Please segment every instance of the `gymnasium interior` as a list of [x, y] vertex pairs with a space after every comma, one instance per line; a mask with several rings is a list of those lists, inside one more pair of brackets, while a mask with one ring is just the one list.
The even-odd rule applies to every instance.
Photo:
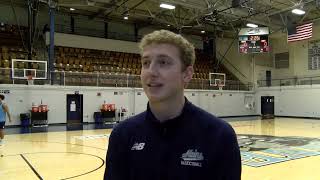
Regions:
[[141, 86], [140, 77], [141, 68], [139, 42], [143, 36], [156, 30], [165, 29], [182, 35], [195, 46], [196, 58], [193, 78], [185, 90], [185, 96], [190, 102], [229, 123], [236, 132], [241, 152], [243, 180], [276, 180], [280, 179], [301, 180], [320, 180], [320, 0], [125, 0], [0, 0], [0, 93], [5, 96], [4, 102], [9, 108], [12, 122], [6, 121], [4, 142], [0, 147], [0, 179], [103, 179], [108, 141], [112, 128], [121, 122], [146, 110], [148, 99]]

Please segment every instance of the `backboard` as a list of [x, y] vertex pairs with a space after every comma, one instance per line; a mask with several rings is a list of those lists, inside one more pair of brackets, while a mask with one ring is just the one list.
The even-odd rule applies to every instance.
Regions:
[[226, 79], [226, 74], [224, 73], [209, 73], [210, 86], [220, 87], [219, 88], [221, 91], [222, 89], [225, 85]]
[[30, 79], [30, 76], [32, 76], [32, 79], [47, 79], [47, 62], [45, 61], [32, 60], [12, 59], [12, 78], [15, 79]]

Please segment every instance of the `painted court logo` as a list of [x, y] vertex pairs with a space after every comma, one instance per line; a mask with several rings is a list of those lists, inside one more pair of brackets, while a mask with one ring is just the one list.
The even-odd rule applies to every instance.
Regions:
[[320, 155], [320, 139], [316, 138], [296, 137], [281, 137], [257, 135], [239, 135], [238, 140], [241, 152], [242, 164], [253, 167], [260, 167], [269, 165], [277, 163], [280, 163], [292, 160]]
[[136, 143], [132, 146], [131, 150], [139, 150], [137, 151], [142, 150], [143, 150], [145, 145], [145, 143]]
[[197, 152], [197, 150], [194, 150], [190, 149], [185, 153], [183, 153], [181, 157], [182, 161], [181, 160], [181, 165], [189, 166], [202, 167], [202, 165], [201, 160], [202, 162], [204, 158], [202, 153], [201, 152]]

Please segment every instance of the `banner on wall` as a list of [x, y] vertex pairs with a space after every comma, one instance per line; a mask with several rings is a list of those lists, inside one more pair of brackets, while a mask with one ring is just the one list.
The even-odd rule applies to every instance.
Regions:
[[315, 40], [317, 41], [310, 41], [308, 45], [308, 69], [311, 70], [316, 70], [320, 69], [320, 40]]

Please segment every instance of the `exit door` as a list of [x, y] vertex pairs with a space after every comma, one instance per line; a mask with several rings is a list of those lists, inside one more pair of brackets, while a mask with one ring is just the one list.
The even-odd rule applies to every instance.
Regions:
[[274, 96], [262, 96], [261, 99], [261, 110], [262, 118], [274, 118]]
[[81, 94], [68, 94], [67, 97], [67, 123], [82, 123], [83, 121], [83, 95]]

